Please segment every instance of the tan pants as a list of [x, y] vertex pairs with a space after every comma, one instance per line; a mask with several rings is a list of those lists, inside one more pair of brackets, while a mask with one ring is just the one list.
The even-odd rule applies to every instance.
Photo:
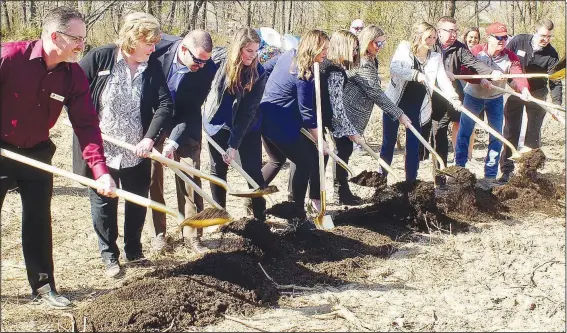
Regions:
[[[175, 176], [178, 210], [187, 218], [203, 210], [203, 198], [195, 193], [193, 189], [176, 175]], [[181, 163], [200, 170], [200, 160], [201, 146], [198, 141], [192, 140], [189, 144], [180, 145], [174, 154], [175, 160]], [[149, 193], [150, 199], [160, 203], [165, 204], [164, 193], [164, 185], [163, 168], [162, 163], [152, 160], [150, 189]], [[166, 217], [164, 213], [152, 210], [152, 218], [155, 234], [166, 233]], [[183, 232], [183, 237], [193, 237], [202, 236], [202, 228], [197, 229], [189, 227], [184, 227]], [[197, 186], [201, 187], [201, 182], [200, 178], [187, 175]], [[163, 148], [163, 143], [155, 144], [155, 149], [161, 152]]]

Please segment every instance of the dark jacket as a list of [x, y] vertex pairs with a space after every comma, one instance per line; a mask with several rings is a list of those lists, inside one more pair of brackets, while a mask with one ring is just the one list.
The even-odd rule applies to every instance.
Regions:
[[[173, 129], [168, 138], [181, 145], [189, 143], [189, 138], [201, 142], [202, 136], [202, 117], [201, 108], [206, 98], [211, 86], [212, 81], [216, 72], [217, 68], [213, 61], [210, 58], [205, 65], [197, 71], [186, 73], [180, 81], [175, 95], [173, 115]], [[159, 60], [162, 65], [162, 70], [166, 79], [168, 78], [172, 65], [182, 38], [166, 34], [162, 34], [162, 38], [156, 46], [156, 50], [151, 57]]]
[[334, 73], [340, 73], [344, 79], [342, 88], [344, 89], [346, 85], [347, 81], [347, 75], [345, 70], [341, 67], [335, 64], [326, 58], [320, 65], [320, 71], [321, 83], [320, 87], [321, 91], [321, 104], [322, 108], [321, 112], [322, 116], [322, 123], [324, 127], [329, 128], [332, 132], [334, 129], [332, 125], [333, 111], [330, 98], [328, 81], [331, 74]]
[[[149, 59], [147, 68], [142, 75], [142, 88], [140, 109], [144, 138], [149, 138], [156, 142], [160, 140], [164, 134], [171, 129], [171, 119], [173, 106], [165, 78], [161, 70], [161, 65], [157, 59]], [[87, 77], [92, 98], [97, 114], [100, 112], [100, 98], [116, 62], [118, 47], [114, 44], [108, 44], [91, 50], [79, 63]], [[81, 154], [76, 137], [74, 137], [73, 152], [73, 168], [74, 172], [85, 176], [91, 176], [90, 172], [83, 160]]]
[[[259, 77], [253, 86], [251, 92], [236, 93], [232, 107], [232, 123], [227, 125], [230, 129], [230, 134], [228, 142], [228, 147], [238, 150], [244, 137], [254, 125], [260, 121], [259, 105], [263, 95], [267, 77], [262, 65], [258, 63], [258, 69]], [[225, 64], [227, 53], [226, 48], [214, 48], [212, 58], [218, 69], [213, 80], [212, 86], [205, 103], [204, 112], [205, 117], [204, 121], [210, 122], [216, 114], [222, 102], [224, 94], [228, 93], [225, 85], [226, 73]]]
[[[552, 73], [555, 66], [559, 61], [559, 57], [557, 52], [550, 43], [540, 51], [534, 52], [532, 45], [533, 34], [521, 34], [515, 36], [506, 47], [506, 48], [515, 53], [518, 57], [524, 73]], [[548, 91], [547, 84], [548, 80], [551, 93], [553, 103], [561, 105], [562, 97], [562, 85], [561, 80], [553, 81], [546, 78], [530, 78], [528, 81], [531, 91], [534, 97], [541, 98], [546, 97]]]

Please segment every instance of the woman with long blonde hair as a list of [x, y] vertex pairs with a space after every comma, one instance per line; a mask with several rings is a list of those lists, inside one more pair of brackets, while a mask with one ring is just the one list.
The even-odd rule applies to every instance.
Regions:
[[311, 30], [301, 37], [297, 50], [292, 49], [279, 57], [268, 80], [261, 104], [262, 114], [262, 132], [265, 149], [271, 160], [265, 165], [262, 171], [266, 184], [270, 183], [275, 177], [287, 159], [295, 164], [296, 170], [290, 180], [291, 200], [303, 209], [308, 184], [310, 189], [309, 195], [310, 203], [315, 209], [320, 209], [320, 195], [317, 150], [311, 141], [301, 134], [301, 129], [306, 128], [313, 136], [317, 137], [317, 125], [314, 100], [314, 63], [323, 61], [327, 54], [329, 39], [323, 31], [317, 30]]
[[[258, 61], [258, 51], [261, 41], [259, 36], [252, 28], [243, 28], [237, 31], [230, 46], [223, 52], [213, 52], [213, 59], [219, 68], [214, 79], [205, 104], [203, 121], [205, 132], [226, 151], [225, 155], [219, 154], [213, 146], [209, 144], [209, 153], [211, 162], [211, 174], [225, 180], [229, 164], [235, 157], [238, 149], [243, 168], [262, 188], [264, 183], [261, 172], [262, 159], [259, 105], [265, 87], [266, 79], [263, 66]], [[256, 218], [264, 219], [265, 202], [264, 198], [256, 198], [251, 201], [253, 214]], [[221, 187], [211, 183], [211, 190], [214, 200], [224, 207], [226, 206], [226, 191]]]
[[[432, 112], [431, 103], [431, 87], [437, 82], [440, 88], [446, 95], [451, 97], [454, 105], [460, 104], [459, 98], [446, 74], [442, 61], [441, 54], [433, 51], [437, 36], [435, 27], [428, 23], [423, 22], [414, 26], [412, 39], [411, 43], [403, 40], [398, 46], [393, 56], [390, 66], [391, 79], [385, 93], [407, 116], [415, 128], [419, 131], [423, 125], [430, 121]], [[406, 180], [411, 181], [416, 179], [419, 166], [419, 150], [420, 142], [408, 128], [406, 134], [406, 145], [405, 162]], [[384, 114], [383, 119], [383, 142], [380, 155], [388, 164], [392, 162], [399, 124], [398, 120], [393, 120]]]

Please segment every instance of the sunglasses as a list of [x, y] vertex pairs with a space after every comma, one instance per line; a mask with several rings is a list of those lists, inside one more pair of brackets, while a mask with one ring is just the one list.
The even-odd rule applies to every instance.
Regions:
[[78, 44], [81, 43], [86, 43], [87, 37], [75, 36], [59, 31], [56, 32], [59, 33], [68, 37], [74, 42]]
[[386, 40], [382, 41], [374, 41], [375, 44], [377, 48], [380, 48], [385, 46], [386, 42]]
[[353, 29], [359, 31], [363, 29], [363, 27], [350, 27]]
[[203, 60], [198, 58], [193, 54], [192, 53], [187, 46], [183, 45], [187, 50], [192, 58], [193, 62], [195, 62], [197, 64], [203, 65], [207, 63], [207, 60]]
[[506, 41], [508, 38], [508, 36], [498, 36], [490, 35], [499, 41]]

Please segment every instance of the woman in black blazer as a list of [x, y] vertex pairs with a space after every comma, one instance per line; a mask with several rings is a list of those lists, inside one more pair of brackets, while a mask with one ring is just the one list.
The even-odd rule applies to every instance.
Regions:
[[[150, 180], [150, 160], [144, 159], [151, 151], [154, 144], [171, 127], [171, 116], [173, 107], [165, 78], [158, 60], [149, 58], [161, 36], [159, 22], [152, 16], [145, 13], [133, 13], [126, 16], [124, 24], [120, 31], [117, 43], [103, 46], [91, 50], [80, 62], [89, 82], [91, 95], [99, 118], [102, 133], [129, 143], [137, 148], [135, 153], [105, 142], [104, 147], [110, 174], [123, 189], [144, 197], [148, 196]], [[106, 276], [115, 277], [121, 273], [119, 258], [120, 252], [116, 244], [118, 235], [117, 216], [118, 199], [101, 196], [96, 191], [88, 189], [94, 228], [98, 236], [99, 248], [103, 262], [106, 266]], [[144, 259], [140, 240], [147, 209], [126, 201], [125, 206], [124, 237], [124, 251], [127, 261]], [[74, 144], [74, 172], [90, 176], [83, 162], [79, 158], [78, 144]]]

